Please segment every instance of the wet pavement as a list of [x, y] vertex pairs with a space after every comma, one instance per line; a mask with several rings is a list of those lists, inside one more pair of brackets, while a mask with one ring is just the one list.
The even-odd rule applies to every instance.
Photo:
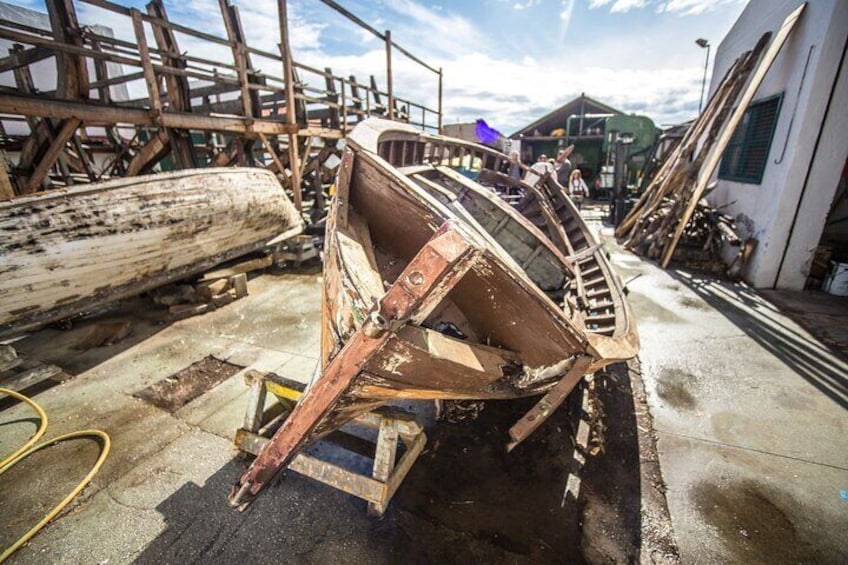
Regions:
[[[672, 562], [697, 563], [736, 562], [848, 562], [844, 532], [848, 530], [848, 502], [839, 495], [848, 489], [847, 366], [753, 290], [681, 272], [665, 272], [608, 243], [615, 264], [628, 285], [642, 340], [641, 362], [616, 366], [587, 382], [552, 419], [511, 455], [503, 450], [507, 428], [528, 408], [527, 402], [489, 402], [477, 420], [454, 424], [434, 421], [431, 404], [413, 406], [423, 420], [430, 441], [382, 519], [368, 518], [363, 501], [288, 472], [243, 514], [230, 509], [225, 496], [245, 465], [232, 447], [232, 434], [241, 422], [247, 397], [242, 370], [170, 413], [133, 395], [209, 356], [239, 367], [273, 372], [305, 382], [317, 365], [321, 279], [319, 271], [258, 276], [250, 281], [250, 296], [209, 314], [173, 323], [142, 299], [103, 314], [101, 319], [133, 319], [130, 335], [117, 344], [82, 350], [76, 348], [89, 320], [70, 330], [46, 329], [15, 345], [20, 351], [58, 364], [77, 376], [36, 396], [51, 418], [47, 437], [92, 426], [111, 434], [114, 448], [102, 471], [69, 509], [12, 558], [12, 563], [277, 563], [387, 563]], [[80, 440], [41, 453], [0, 479], [0, 545], [7, 544], [51, 507], [96, 458], [96, 445]], [[0, 452], [9, 452], [36, 427], [25, 406], [0, 411]]]
[[[228, 490], [246, 467], [230, 440], [242, 420], [248, 395], [243, 376], [246, 368], [274, 372], [305, 383], [317, 364], [321, 279], [318, 269], [311, 272], [260, 276], [250, 280], [250, 296], [211, 313], [174, 323], [142, 298], [66, 330], [48, 328], [15, 345], [30, 356], [45, 354], [77, 376], [36, 396], [51, 420], [46, 438], [79, 428], [100, 427], [112, 436], [113, 448], [104, 468], [71, 507], [11, 559], [16, 563], [188, 563], [277, 562], [318, 563], [479, 562], [498, 563], [635, 561], [644, 549], [640, 460], [638, 419], [651, 428], [632, 401], [629, 370], [622, 364], [596, 376], [526, 442], [509, 455], [505, 450], [508, 429], [535, 400], [489, 402], [477, 419], [459, 423], [435, 422], [432, 402], [410, 406], [423, 421], [429, 441], [383, 518], [368, 518], [365, 502], [292, 473], [286, 473], [242, 514], [227, 505]], [[0, 529], [0, 547], [10, 543], [64, 495], [97, 457], [96, 443], [80, 440], [42, 452], [6, 474], [0, 482], [0, 515], [14, 517]], [[214, 358], [243, 370], [225, 379], [215, 371], [202, 371], [201, 380], [212, 387], [198, 397], [179, 389], [179, 403], [158, 399], [162, 384], [187, 379]], [[80, 339], [97, 320], [133, 320], [130, 336], [115, 345], [78, 350]], [[35, 428], [26, 407], [17, 406], [1, 412], [0, 452], [9, 452]], [[664, 501], [659, 500], [652, 527], [662, 554], [675, 551], [663, 545]]]
[[630, 301], [640, 325], [642, 374], [657, 436], [659, 456], [672, 522], [683, 563], [753, 562], [764, 563], [848, 563], [848, 456], [848, 366], [839, 355], [817, 340], [757, 292], [748, 287], [674, 269], [664, 271], [608, 242], [614, 264], [627, 285]]

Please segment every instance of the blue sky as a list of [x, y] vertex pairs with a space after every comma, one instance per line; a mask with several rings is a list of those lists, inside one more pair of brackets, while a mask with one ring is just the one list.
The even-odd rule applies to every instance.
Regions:
[[[444, 107], [446, 123], [482, 119], [507, 134], [532, 121], [583, 92], [624, 111], [646, 114], [660, 124], [676, 123], [694, 117], [697, 113], [705, 51], [693, 43], [699, 37], [707, 38], [715, 49], [745, 6], [744, 0], [484, 0], [455, 2], [416, 0], [338, 0], [340, 4], [378, 29], [391, 29], [394, 40], [433, 66], [444, 68]], [[385, 53], [383, 44], [316, 0], [288, 0], [294, 59], [322, 68], [329, 65], [337, 76], [354, 74], [363, 82], [374, 73], [381, 88], [385, 88]], [[237, 0], [250, 45], [275, 51], [278, 38], [276, 0]], [[436, 76], [396, 52], [393, 61], [396, 94], [436, 107]], [[217, 0], [165, 1], [171, 19], [201, 30], [224, 35]], [[119, 37], [131, 38], [128, 20], [82, 4], [76, 4], [81, 22], [111, 25]], [[204, 56], [188, 38], [181, 38], [180, 49]], [[43, 10], [42, 2], [12, 2]], [[270, 60], [256, 64], [270, 72]], [[319, 84], [318, 77], [305, 77], [308, 82]], [[118, 2], [142, 7], [143, 2]], [[231, 56], [225, 50], [214, 56]]]

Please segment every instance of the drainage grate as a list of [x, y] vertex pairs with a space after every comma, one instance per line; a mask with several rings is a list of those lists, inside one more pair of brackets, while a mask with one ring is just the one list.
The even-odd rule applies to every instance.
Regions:
[[219, 360], [211, 356], [207, 357], [169, 376], [138, 392], [134, 396], [170, 412], [174, 411], [202, 395], [242, 369], [243, 367]]

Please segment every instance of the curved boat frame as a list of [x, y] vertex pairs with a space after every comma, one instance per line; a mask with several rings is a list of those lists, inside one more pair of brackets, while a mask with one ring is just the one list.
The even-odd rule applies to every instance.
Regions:
[[[427, 136], [397, 123], [371, 119], [360, 124], [348, 138], [327, 223], [322, 330], [322, 368], [293, 411], [234, 488], [230, 503], [242, 508], [309, 442], [363, 413], [396, 398], [449, 399], [511, 398], [548, 392], [544, 399], [510, 430], [512, 447], [529, 435], [568, 394], [584, 374], [635, 355], [639, 345], [630, 311], [604, 255], [564, 193], [565, 211], [544, 192], [548, 179], [522, 186], [535, 197], [525, 203], [528, 215], [536, 208], [552, 222], [546, 229], [560, 239], [551, 239], [541, 229], [485, 186], [459, 174], [452, 166], [457, 158], [507, 159], [491, 150], [438, 136]], [[579, 237], [553, 218], [573, 212], [570, 224], [580, 230]], [[589, 264], [594, 268], [592, 281], [583, 280]], [[502, 173], [480, 167], [497, 181]]]

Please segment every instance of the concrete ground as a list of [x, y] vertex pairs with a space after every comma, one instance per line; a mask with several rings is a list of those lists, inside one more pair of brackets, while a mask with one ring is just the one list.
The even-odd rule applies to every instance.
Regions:
[[[629, 289], [629, 300], [637, 316], [642, 346], [640, 355], [642, 376], [654, 422], [660, 465], [676, 540], [683, 563], [848, 563], [848, 364], [759, 294], [743, 284], [731, 284], [677, 270], [665, 271], [615, 246], [608, 230], [606, 236], [615, 266]], [[835, 321], [845, 329], [846, 318]]]
[[[70, 431], [96, 427], [112, 435], [112, 450], [101, 472], [71, 507], [11, 559], [16, 563], [174, 563], [178, 562], [321, 563], [472, 562], [517, 563], [600, 560], [634, 561], [642, 549], [641, 491], [658, 484], [658, 472], [643, 487], [640, 475], [638, 429], [627, 370], [600, 374], [511, 455], [505, 453], [506, 431], [535, 400], [489, 403], [476, 421], [434, 424], [432, 402], [411, 406], [423, 418], [430, 441], [381, 520], [367, 517], [365, 502], [289, 472], [273, 484], [242, 515], [227, 505], [227, 493], [246, 466], [232, 447], [232, 435], [243, 419], [247, 390], [242, 377], [246, 368], [269, 371], [306, 382], [317, 364], [321, 279], [318, 268], [313, 273], [261, 275], [249, 281], [250, 296], [211, 313], [174, 323], [168, 322], [164, 310], [141, 298], [66, 330], [48, 328], [14, 344], [21, 353], [60, 365], [76, 377], [35, 396], [49, 416], [48, 438]], [[96, 443], [78, 439], [38, 453], [0, 478], [0, 548], [9, 545], [71, 489], [97, 457]], [[172, 413], [137, 397], [140, 391], [210, 355], [245, 368]], [[25, 440], [37, 424], [26, 406], [18, 405], [0, 412], [0, 453], [8, 453]], [[92, 324], [131, 319], [131, 335], [114, 345], [80, 350], [80, 344]], [[664, 502], [654, 502], [652, 533], [661, 552], [668, 544]], [[604, 414], [617, 414], [601, 434], [599, 422]]]
[[[506, 427], [525, 411], [527, 403], [489, 403], [479, 419], [465, 424], [427, 423], [429, 443], [382, 520], [367, 518], [364, 502], [291, 473], [275, 484], [242, 515], [226, 506], [226, 493], [245, 467], [232, 448], [231, 438], [242, 417], [247, 392], [240, 372], [171, 414], [132, 395], [210, 354], [241, 367], [273, 371], [305, 382], [317, 363], [321, 273], [265, 275], [250, 280], [250, 296], [207, 315], [172, 323], [142, 300], [101, 316], [134, 320], [131, 335], [115, 345], [83, 350], [74, 349], [85, 324], [70, 331], [44, 329], [16, 345], [20, 351], [58, 364], [77, 376], [36, 396], [51, 418], [47, 437], [84, 428], [101, 428], [112, 435], [112, 451], [102, 471], [73, 506], [13, 557], [12, 563], [363, 562], [675, 562], [677, 550], [683, 563], [750, 562], [848, 562], [848, 502], [840, 494], [848, 489], [847, 365], [751, 289], [658, 268], [609, 244], [613, 259], [628, 285], [642, 340], [641, 364], [599, 375], [570, 404], [509, 457], [502, 450]], [[0, 547], [7, 545], [58, 501], [96, 458], [96, 445], [81, 439], [40, 453], [0, 478]], [[35, 427], [25, 406], [0, 411], [0, 454], [12, 451]], [[572, 440], [588, 422], [593, 429], [581, 468]], [[576, 498], [567, 496], [575, 476], [583, 480]]]

